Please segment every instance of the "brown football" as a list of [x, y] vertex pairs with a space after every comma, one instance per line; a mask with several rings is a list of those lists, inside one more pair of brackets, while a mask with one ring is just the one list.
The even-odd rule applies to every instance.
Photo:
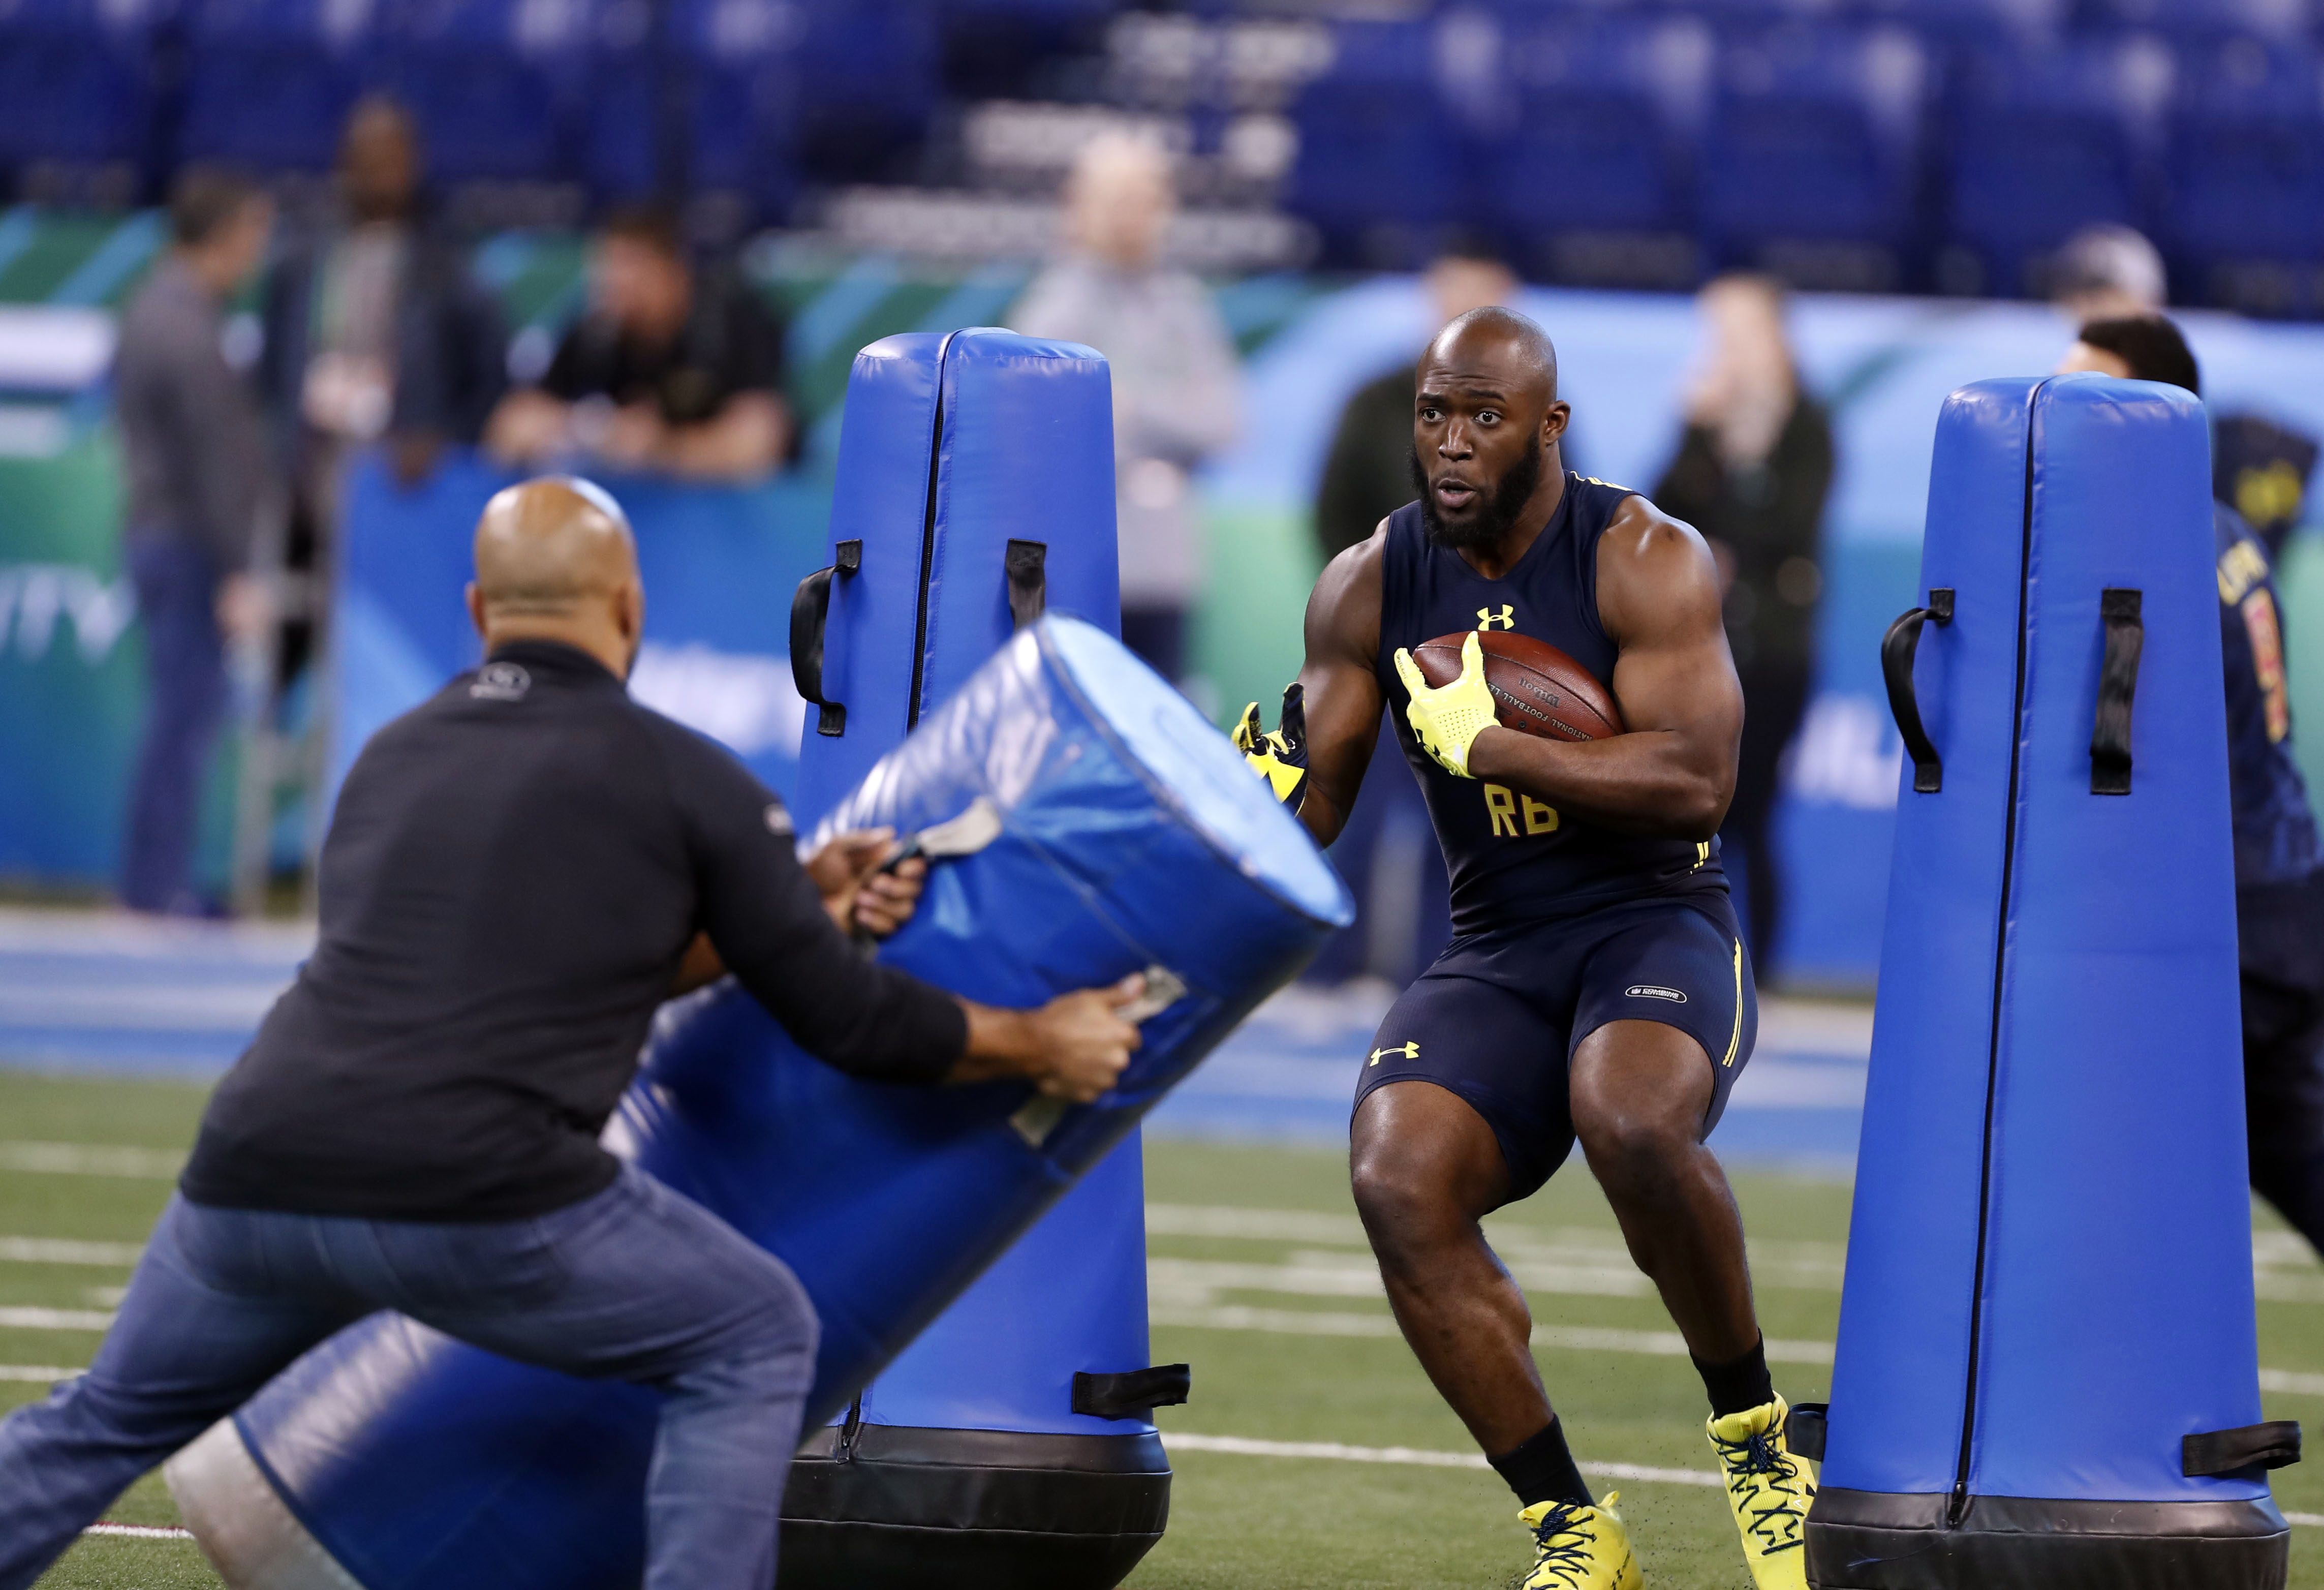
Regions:
[[1455, 632], [1427, 642], [1414, 650], [1415, 661], [1429, 685], [1440, 688], [1460, 678], [1463, 646], [1471, 633], [1477, 633], [1482, 647], [1486, 681], [1495, 698], [1499, 724], [1539, 737], [1573, 741], [1602, 739], [1624, 733], [1618, 707], [1598, 680], [1569, 655], [1545, 642], [1512, 632]]

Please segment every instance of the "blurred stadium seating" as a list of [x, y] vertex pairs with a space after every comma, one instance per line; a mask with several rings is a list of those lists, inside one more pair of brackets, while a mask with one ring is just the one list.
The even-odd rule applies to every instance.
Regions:
[[[227, 162], [261, 171], [318, 171], [328, 166], [346, 112], [377, 60], [374, 20], [367, 0], [196, 0], [182, 19], [182, 121], [176, 130], [175, 153], [182, 160]], [[179, 29], [155, 30], [157, 38]]]
[[16, 167], [45, 162], [70, 163], [90, 172], [113, 172], [122, 199], [131, 196], [134, 171], [150, 159], [155, 102], [152, 19], [134, 4], [106, 4], [100, 0], [18, 0], [0, 12], [0, 163]]
[[924, 216], [940, 251], [1010, 253], [1029, 235], [1026, 205], [1098, 127], [1144, 127], [1175, 152], [1213, 263], [1409, 266], [1453, 229], [1496, 234], [1530, 275], [1558, 282], [1667, 288], [1729, 265], [1768, 266], [1809, 287], [2038, 292], [2046, 254], [2080, 224], [2121, 220], [2159, 239], [2180, 300], [2294, 315], [2324, 314], [2324, 0], [1184, 0], [1146, 10], [1107, 0], [0, 0], [0, 195], [122, 203], [153, 195], [179, 162], [211, 158], [286, 176], [327, 170], [345, 107], [365, 88], [396, 91], [420, 113], [438, 183], [495, 195], [473, 211], [506, 221], [513, 190], [564, 195], [558, 215], [655, 191], [715, 197], [733, 227], [872, 226], [887, 246]]

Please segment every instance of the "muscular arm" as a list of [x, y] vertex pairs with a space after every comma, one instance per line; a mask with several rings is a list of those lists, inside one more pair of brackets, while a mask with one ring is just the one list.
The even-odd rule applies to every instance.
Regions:
[[1340, 553], [1326, 568], [1313, 591], [1305, 619], [1305, 661], [1298, 679], [1305, 690], [1310, 781], [1297, 814], [1319, 845], [1330, 845], [1345, 825], [1375, 749], [1384, 701], [1375, 670], [1379, 634], [1385, 523], [1368, 540]]
[[1716, 834], [1733, 792], [1744, 704], [1721, 622], [1719, 582], [1708, 548], [1694, 531], [1634, 495], [1623, 504], [1600, 541], [1597, 592], [1601, 621], [1618, 650], [1612, 686], [1628, 732], [1595, 742], [1568, 743], [1540, 739], [1498, 726], [1482, 731], [1469, 752], [1468, 764], [1474, 777], [1525, 791], [1603, 828], [1647, 836], [1703, 840]]

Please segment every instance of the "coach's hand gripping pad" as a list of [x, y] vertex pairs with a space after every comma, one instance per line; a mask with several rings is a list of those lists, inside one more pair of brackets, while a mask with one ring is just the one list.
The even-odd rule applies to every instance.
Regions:
[[[1820, 1586], [2212, 1586], [2281, 1584], [2282, 1523], [2258, 1477], [2188, 1477], [2181, 1438], [2259, 1420], [2222, 679], [2203, 411], [2185, 392], [2158, 384], [2072, 377], [1981, 383], [1952, 395], [1939, 423], [1919, 596], [1951, 588], [1954, 616], [1923, 629], [1915, 672], [1919, 705], [1944, 763], [1941, 791], [1918, 794], [1904, 768], [1821, 1492], [1807, 1524], [1810, 1578]], [[2091, 748], [2110, 588], [2142, 592], [2144, 645], [2132, 709], [2132, 792], [2093, 794]]]
[[[1353, 905], [1317, 849], [1216, 730], [1119, 643], [1088, 624], [1051, 617], [1019, 634], [824, 820], [825, 832], [886, 824], [910, 834], [989, 800], [1002, 818], [1000, 837], [973, 855], [936, 865], [917, 917], [882, 948], [881, 958], [978, 1000], [1016, 1007], [1156, 968], [1184, 992], [1143, 1023], [1144, 1044], [1117, 1088], [1094, 1105], [1057, 1109], [1020, 1082], [928, 1090], [856, 1081], [808, 1058], [731, 981], [665, 1009], [641, 1075], [605, 1134], [609, 1146], [706, 1206], [789, 1262], [816, 1302], [824, 1329], [807, 1428], [823, 1423], [1264, 997], [1295, 975]], [[243, 1441], [300, 1522], [366, 1590], [611, 1590], [637, 1585], [642, 1559], [642, 1487], [659, 1399], [651, 1392], [521, 1366], [385, 1314], [358, 1325], [300, 1360], [235, 1418]]]

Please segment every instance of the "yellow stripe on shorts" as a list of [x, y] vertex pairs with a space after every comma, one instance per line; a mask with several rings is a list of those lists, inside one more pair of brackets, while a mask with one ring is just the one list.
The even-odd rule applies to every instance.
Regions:
[[1738, 1055], [1742, 1018], [1742, 991], [1741, 983], [1743, 949], [1739, 938], [1735, 941], [1733, 958], [1735, 996], [1735, 1021], [1729, 1048], [1721, 1064], [1725, 1067], [1732, 1067]]

